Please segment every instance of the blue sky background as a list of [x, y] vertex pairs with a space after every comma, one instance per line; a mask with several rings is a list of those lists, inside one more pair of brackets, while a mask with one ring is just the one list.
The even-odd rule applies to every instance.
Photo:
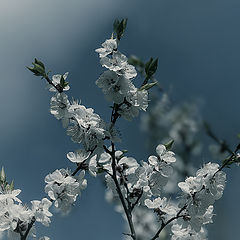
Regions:
[[[205, 103], [202, 111], [203, 117], [211, 123], [218, 135], [226, 139], [233, 145], [237, 143], [236, 134], [240, 132], [239, 122], [240, 56], [239, 10], [240, 2], [236, 0], [120, 0], [77, 0], [44, 0], [40, 1], [18, 0], [5, 1], [0, 0], [0, 27], [1, 31], [0, 58], [1, 83], [0, 106], [0, 142], [1, 156], [0, 165], [4, 166], [9, 179], [14, 179], [16, 188], [22, 189], [21, 198], [25, 203], [35, 199], [41, 199], [44, 195], [44, 177], [50, 172], [63, 167], [74, 167], [66, 158], [66, 153], [79, 147], [72, 143], [59, 122], [48, 112], [50, 95], [45, 89], [45, 83], [30, 73], [24, 66], [30, 66], [35, 57], [41, 59], [52, 72], [62, 74], [69, 70], [69, 80], [71, 88], [69, 95], [81, 99], [85, 106], [94, 108], [101, 117], [108, 121], [110, 114], [109, 103], [104, 100], [101, 90], [94, 83], [103, 70], [100, 65], [98, 56], [94, 51], [107, 38], [111, 36], [113, 19], [127, 17], [129, 21], [126, 33], [120, 45], [120, 50], [127, 55], [134, 54], [146, 61], [150, 57], [159, 57], [159, 68], [156, 77], [163, 87], [173, 86], [173, 94], [175, 101], [190, 100], [201, 97]], [[39, 228], [39, 234], [49, 236], [52, 240], [75, 239], [89, 239], [120, 240], [122, 231], [122, 219], [104, 199], [104, 189], [100, 179], [91, 178], [87, 187], [70, 215], [64, 218], [57, 215], [53, 218], [50, 228]], [[234, 166], [228, 173], [228, 182], [223, 198], [217, 203], [215, 223], [209, 226], [211, 240], [239, 239], [240, 187], [239, 189], [240, 169]], [[123, 141], [121, 147], [129, 149], [129, 154], [141, 160], [148, 156], [144, 143], [145, 135], [139, 131], [139, 121], [127, 122], [121, 119], [119, 123]], [[203, 163], [211, 161], [204, 152], [201, 157]]]

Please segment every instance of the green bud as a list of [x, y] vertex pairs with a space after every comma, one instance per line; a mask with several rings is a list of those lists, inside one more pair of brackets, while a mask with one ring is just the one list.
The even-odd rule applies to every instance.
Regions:
[[14, 182], [13, 179], [10, 185], [9, 184], [9, 188], [12, 192], [14, 189]]
[[171, 150], [174, 142], [174, 140], [171, 140], [167, 143], [163, 145], [165, 146], [167, 150]]
[[0, 181], [1, 183], [5, 183], [6, 181], [6, 175], [4, 169], [4, 167], [2, 167], [0, 174]]
[[45, 67], [43, 63], [35, 58], [35, 61], [31, 64], [33, 64], [33, 67], [27, 67], [30, 71], [34, 73], [34, 75], [39, 76], [44, 76], [42, 77], [46, 76], [45, 69]]
[[40, 65], [35, 63], [34, 66], [34, 67], [37, 71], [38, 73], [42, 75], [45, 74], [45, 69]]
[[36, 64], [40, 65], [45, 71], [45, 67], [43, 63], [35, 58], [35, 64]]

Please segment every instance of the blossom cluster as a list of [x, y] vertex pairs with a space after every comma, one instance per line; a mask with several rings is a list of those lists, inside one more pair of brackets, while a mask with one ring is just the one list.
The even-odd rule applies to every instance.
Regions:
[[81, 193], [80, 191], [86, 188], [87, 184], [87, 180], [85, 178], [84, 180], [85, 172], [86, 171], [81, 171], [81, 173], [76, 177], [71, 176], [71, 172], [65, 169], [59, 169], [61, 170], [56, 170], [52, 173], [48, 174], [45, 178], [45, 182], [48, 184], [45, 187], [45, 191], [48, 195], [51, 200], [54, 201], [54, 206], [58, 209], [64, 214], [68, 214], [71, 209], [72, 204], [76, 201], [77, 196]]
[[40, 222], [45, 226], [49, 226], [50, 221], [50, 217], [53, 215], [49, 212], [49, 208], [52, 204], [52, 202], [46, 198], [44, 198], [40, 201], [36, 200], [31, 201], [31, 207], [26, 207], [28, 206], [22, 204], [22, 201], [18, 197], [21, 191], [20, 189], [6, 188], [7, 185], [6, 182], [2, 182], [1, 186], [0, 197], [0, 232], [4, 232], [7, 231], [8, 239], [19, 239], [19, 236], [23, 236], [29, 232], [34, 238], [36, 237], [35, 230], [35, 222]]
[[118, 105], [118, 113], [126, 119], [130, 120], [138, 115], [139, 110], [146, 110], [148, 106], [148, 94], [147, 90], [143, 90], [139, 89], [134, 85], [132, 80], [138, 75], [134, 66], [128, 63], [128, 58], [118, 50], [118, 43], [117, 39], [112, 38], [107, 40], [102, 44], [102, 48], [96, 49], [99, 54], [100, 60], [101, 65], [107, 69], [99, 78], [96, 82], [97, 86], [102, 89], [106, 99]]
[[207, 224], [212, 222], [213, 210], [213, 205], [215, 201], [222, 197], [223, 191], [225, 186], [226, 176], [224, 172], [219, 170], [219, 165], [215, 163], [208, 163], [198, 170], [195, 177], [190, 177], [186, 178], [185, 182], [180, 182], [178, 185], [183, 192], [182, 199], [179, 205], [180, 207], [184, 208], [183, 214], [182, 218], [177, 219], [172, 228], [173, 235], [172, 240], [182, 239], [204, 239], [197, 236], [203, 234], [204, 230], [203, 226]]
[[[118, 50], [119, 41], [126, 27], [127, 20], [118, 21], [114, 22], [115, 39], [113, 34], [111, 39], [107, 39], [96, 51], [99, 55], [101, 65], [107, 69], [96, 81], [96, 85], [101, 88], [107, 100], [113, 103], [111, 121], [108, 125], [92, 108], [86, 107], [76, 100], [69, 101], [67, 92], [70, 88], [67, 81], [68, 73], [54, 75], [50, 79], [43, 63], [35, 58], [34, 67], [29, 68], [35, 75], [41, 76], [47, 80], [47, 88], [54, 93], [50, 102], [50, 111], [57, 119], [62, 121], [63, 126], [74, 143], [81, 144], [81, 148], [67, 153], [67, 158], [76, 165], [76, 170], [58, 169], [48, 174], [45, 178], [45, 191], [49, 199], [45, 198], [38, 200], [31, 201], [32, 206], [29, 208], [24, 205], [18, 197], [20, 190], [14, 190], [12, 186], [6, 183], [3, 171], [0, 175], [1, 190], [0, 195], [0, 232], [8, 231], [9, 239], [26, 239], [29, 232], [35, 237], [35, 223], [39, 222], [48, 227], [52, 215], [49, 209], [52, 205], [64, 214], [68, 213], [83, 189], [87, 187], [86, 172], [95, 177], [100, 174], [104, 174], [107, 188], [106, 199], [116, 203], [116, 209], [121, 213], [128, 224], [129, 233], [124, 236], [133, 240], [158, 239], [168, 224], [172, 224], [171, 229], [171, 240], [203, 240], [207, 238], [205, 225], [212, 222], [213, 208], [215, 201], [221, 198], [225, 185], [226, 175], [222, 170], [225, 165], [221, 167], [217, 164], [211, 163], [206, 164], [196, 172], [195, 177], [187, 177], [184, 182], [179, 182], [178, 186], [182, 191], [180, 201], [173, 201], [165, 191], [180, 159], [171, 149], [173, 141], [168, 142], [168, 144], [158, 144], [156, 148], [156, 154], [148, 157], [147, 161], [138, 161], [134, 158], [126, 155], [126, 151], [117, 150], [115, 144], [117, 137], [114, 127], [117, 119], [121, 116], [127, 120], [131, 120], [138, 115], [140, 110], [146, 111], [148, 104], [148, 89], [157, 83], [147, 83], [152, 79], [157, 67], [157, 60], [152, 59], [144, 65], [145, 79], [139, 89], [134, 85], [133, 81], [137, 74], [135, 67], [129, 63], [129, 59]], [[166, 106], [169, 102], [165, 94], [162, 103], [154, 111], [155, 119], [162, 119], [157, 126], [167, 130], [171, 126], [167, 136], [174, 139], [177, 145], [183, 145], [187, 151], [193, 152], [195, 148], [195, 135], [198, 130], [198, 126], [187, 107], [169, 110]], [[229, 160], [234, 159], [238, 164], [240, 157], [237, 153], [238, 147]], [[48, 240], [48, 237], [43, 237], [38, 240]], [[185, 175], [190, 176], [189, 171], [185, 171]], [[152, 127], [149, 120], [148, 128]]]

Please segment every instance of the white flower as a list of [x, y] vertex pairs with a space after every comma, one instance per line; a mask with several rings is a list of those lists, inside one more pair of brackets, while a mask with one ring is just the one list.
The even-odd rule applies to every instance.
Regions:
[[22, 229], [26, 229], [27, 225], [31, 222], [33, 215], [32, 211], [19, 203], [20, 204], [15, 204], [13, 200], [14, 199], [9, 198], [4, 200], [4, 204], [0, 203], [1, 208], [0, 215], [0, 231], [8, 230], [13, 231], [17, 229], [18, 224], [20, 224]]
[[74, 152], [70, 152], [67, 154], [67, 158], [72, 162], [81, 163], [85, 161], [90, 156], [90, 152], [86, 152], [86, 150], [85, 149], [82, 149], [78, 150]]
[[20, 194], [21, 190], [19, 189], [14, 189], [16, 190], [8, 191], [5, 193], [4, 194], [0, 194], [0, 201], [4, 201], [8, 199], [11, 199], [17, 202], [21, 203], [21, 200], [18, 198], [16, 197]]
[[94, 113], [93, 109], [91, 108], [87, 108], [83, 105], [79, 105], [73, 109], [70, 106], [70, 110], [72, 117], [71, 121], [72, 125], [69, 126], [67, 130], [67, 134], [70, 135], [73, 142], [82, 143], [84, 147], [87, 151], [93, 150], [96, 146], [101, 145], [102, 142], [105, 135], [105, 125], [103, 121], [101, 119], [98, 114]]
[[130, 121], [131, 120], [139, 114], [139, 110], [143, 110], [145, 111], [148, 106], [148, 92], [145, 90], [140, 91], [135, 88], [131, 91], [130, 91], [124, 103], [121, 107], [119, 111], [119, 112], [125, 119]]
[[132, 105], [136, 107], [140, 110], [142, 110], [146, 111], [146, 110], [148, 106], [148, 92], [145, 90], [137, 90], [135, 87], [135, 90], [134, 90], [132, 95], [126, 99], [132, 104]]
[[54, 115], [58, 120], [62, 120], [63, 127], [67, 127], [68, 123], [69, 123], [69, 119], [71, 116], [69, 112], [70, 103], [68, 99], [68, 96], [64, 93], [56, 93], [56, 95], [51, 98], [50, 105], [50, 113]]
[[178, 183], [178, 185], [184, 193], [192, 195], [190, 194], [193, 194], [201, 190], [203, 186], [203, 183], [202, 178], [198, 177], [189, 177], [184, 181], [186, 182], [182, 182]]
[[176, 162], [176, 158], [174, 156], [175, 154], [171, 151], [167, 151], [165, 146], [161, 144], [160, 144], [156, 147], [156, 151], [158, 155], [161, 160], [166, 162], [167, 163], [171, 163]]
[[168, 177], [171, 175], [172, 175], [173, 170], [171, 166], [170, 167], [170, 163], [174, 163], [176, 160], [174, 156], [175, 155], [173, 152], [169, 151], [167, 151], [165, 146], [161, 144], [160, 144], [156, 147], [156, 151], [158, 155], [158, 157], [154, 156], [153, 155], [148, 158], [149, 163], [153, 166], [155, 170], [161, 173], [163, 177]]
[[[170, 216], [173, 216], [177, 214], [176, 209], [176, 207], [175, 207], [167, 201], [167, 197], [166, 199], [165, 197], [161, 199], [160, 196], [152, 201], [150, 199], [146, 199], [144, 202], [146, 206], [150, 209], [158, 209], [162, 212]], [[166, 216], [165, 217], [166, 219]]]
[[108, 39], [102, 44], [103, 48], [99, 48], [95, 50], [98, 54], [99, 52], [99, 57], [101, 58], [105, 57], [110, 54], [115, 50], [117, 49], [117, 40], [115, 39]]
[[114, 71], [110, 71], [108, 70], [103, 73], [96, 82], [97, 86], [100, 88], [102, 88], [103, 92], [104, 93], [107, 100], [112, 101], [118, 104], [119, 104], [123, 102], [125, 97], [127, 97], [130, 92], [131, 91], [135, 88], [131, 81], [123, 76], [118, 76]]
[[43, 225], [48, 226], [49, 226], [50, 221], [51, 222], [49, 217], [53, 216], [52, 215], [49, 211], [48, 209], [52, 204], [53, 203], [46, 198], [44, 198], [40, 201], [37, 200], [31, 201], [32, 205], [32, 210], [34, 214], [35, 218], [37, 222], [41, 222]]
[[[58, 75], [53, 75], [52, 78], [52, 82], [55, 86], [59, 84], [60, 84], [61, 77], [63, 77], [64, 81], [66, 80], [69, 73], [67, 71], [64, 75], [56, 74]], [[56, 88], [52, 86], [52, 85], [48, 83], [47, 85], [47, 89], [48, 88], [50, 92], [57, 92]], [[63, 88], [63, 91], [68, 91], [70, 88], [68, 84], [67, 86]]]
[[124, 175], [134, 174], [136, 170], [139, 166], [139, 165], [136, 160], [137, 159], [135, 159], [131, 157], [122, 157], [118, 162], [116, 167], [118, 170], [119, 171], [123, 171], [124, 173]]
[[87, 182], [85, 178], [84, 180], [85, 171], [81, 171], [81, 172], [78, 177], [74, 177], [70, 175], [70, 172], [64, 169], [60, 169], [50, 174], [45, 177], [45, 181], [47, 184], [45, 187], [45, 191], [51, 199], [55, 201], [54, 204], [55, 207], [61, 209], [64, 214], [68, 213], [70, 210], [72, 205], [76, 200], [77, 196], [80, 194], [80, 190], [85, 189], [87, 184]]
[[118, 75], [122, 75], [126, 78], [129, 79], [133, 78], [137, 76], [137, 73], [134, 66], [128, 64], [128, 59], [125, 55], [118, 51], [117, 52], [113, 52], [112, 57], [112, 58], [105, 57], [101, 58], [100, 62], [102, 65], [102, 66], [107, 68], [112, 71], [116, 72]]

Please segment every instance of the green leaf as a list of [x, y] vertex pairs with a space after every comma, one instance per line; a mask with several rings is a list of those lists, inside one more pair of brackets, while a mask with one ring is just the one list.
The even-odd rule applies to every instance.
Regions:
[[156, 72], [158, 64], [158, 58], [154, 60], [154, 62], [153, 60], [149, 66], [147, 74], [150, 78], [155, 72]]
[[113, 28], [114, 32], [116, 35], [118, 40], [122, 39], [120, 38], [122, 37], [127, 25], [127, 19], [122, 19], [121, 22], [117, 19], [114, 21]]
[[153, 62], [153, 58], [149, 58], [151, 59], [145, 64], [145, 70], [147, 76], [148, 74], [149, 68], [152, 62]]
[[152, 83], [148, 83], [142, 86], [139, 90], [140, 91], [144, 90], [148, 90], [157, 84], [158, 84], [158, 82], [154, 82]]
[[117, 31], [117, 27], [118, 29], [119, 23], [120, 23], [118, 19], [115, 19], [115, 20], [113, 24], [113, 29], [116, 34]]
[[153, 58], [149, 58], [151, 59], [145, 64], [145, 67], [146, 79], [150, 79], [156, 71], [158, 66], [158, 59], [157, 57], [154, 61]]
[[61, 87], [64, 88], [64, 85], [65, 81], [63, 77], [63, 75], [61, 75], [60, 84]]
[[9, 187], [12, 192], [14, 189], [14, 181], [12, 179], [11, 185], [10, 183]]

